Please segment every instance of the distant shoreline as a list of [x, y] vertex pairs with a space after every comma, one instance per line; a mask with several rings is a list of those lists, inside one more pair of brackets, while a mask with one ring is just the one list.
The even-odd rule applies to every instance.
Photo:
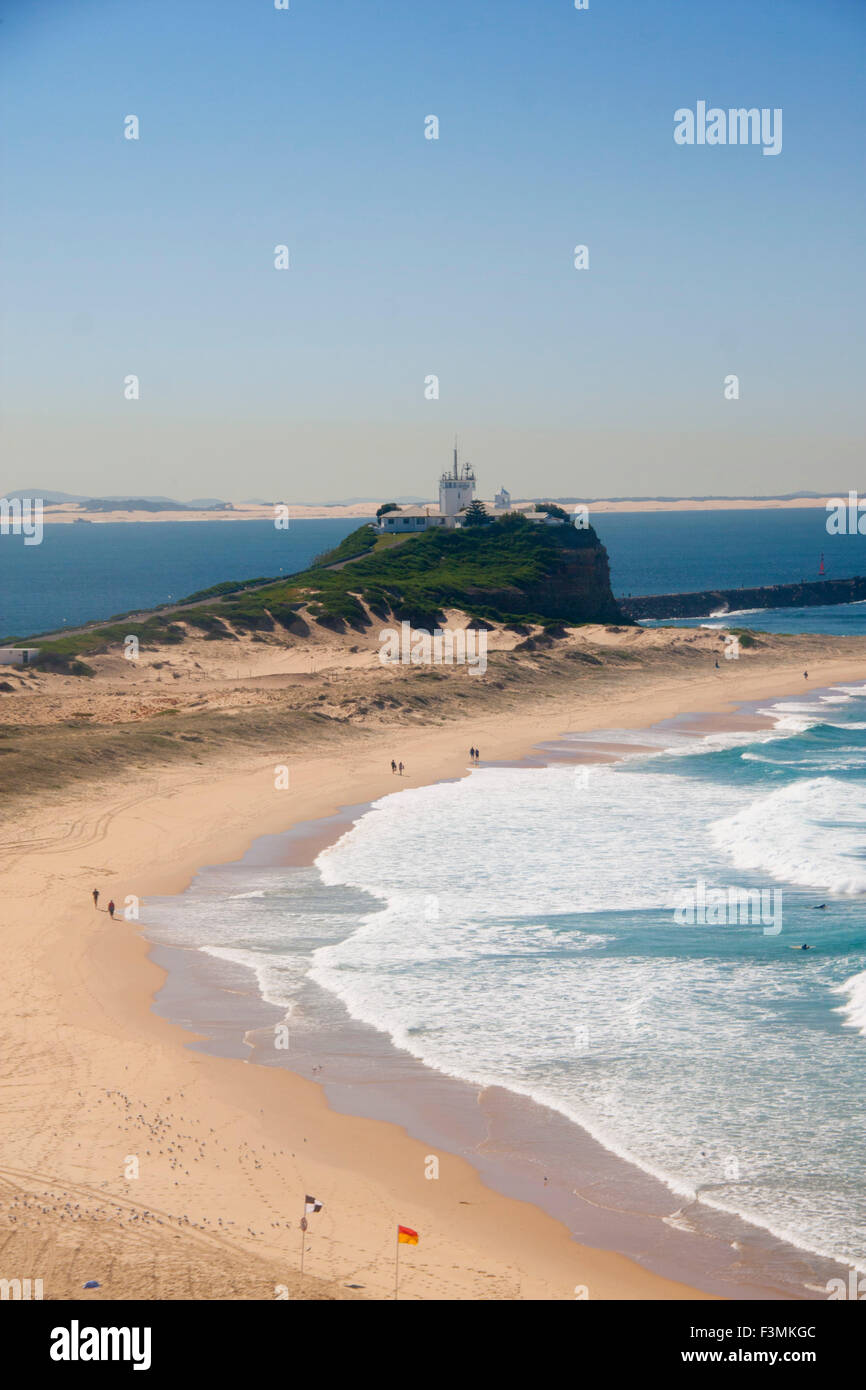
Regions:
[[[142, 511], [92, 512], [78, 509], [77, 504], [62, 503], [44, 506], [43, 523], [70, 524], [83, 522], [97, 525], [136, 522], [216, 522], [273, 521], [275, 505], [233, 504], [233, 510]], [[589, 500], [586, 504], [591, 514], [701, 511], [824, 509], [831, 498], [829, 494], [821, 497], [808, 496], [788, 498], [739, 498], [627, 499]], [[370, 502], [331, 505], [287, 503], [290, 520], [358, 519], [359, 523], [374, 517], [380, 503]], [[515, 499], [515, 506], [525, 505], [526, 499]]]

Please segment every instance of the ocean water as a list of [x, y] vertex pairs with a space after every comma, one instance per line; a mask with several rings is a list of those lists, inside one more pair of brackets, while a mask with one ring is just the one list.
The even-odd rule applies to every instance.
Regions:
[[[19, 637], [100, 619], [140, 607], [154, 606], [226, 580], [285, 574], [304, 568], [316, 554], [335, 545], [358, 524], [357, 520], [295, 521], [288, 532], [278, 532], [269, 521], [231, 522], [101, 523], [88, 526], [47, 525], [40, 546], [24, 546], [24, 537], [0, 535], [0, 635]], [[600, 514], [590, 517], [610, 555], [613, 590], [617, 595], [679, 592], [817, 579], [822, 554], [828, 578], [866, 574], [866, 536], [827, 536], [825, 511], [807, 508], [790, 510]], [[834, 609], [807, 610], [802, 620], [789, 611], [769, 630], [866, 631], [866, 605], [850, 605]]]
[[866, 630], [866, 600], [845, 604], [775, 609], [747, 609], [732, 611], [723, 615], [679, 619], [643, 620], [641, 625], [647, 627], [717, 628], [721, 629], [742, 628], [771, 633], [810, 633], [842, 636], [863, 634]]
[[[622, 744], [621, 763], [478, 768], [462, 781], [400, 791], [378, 801], [307, 869], [263, 867], [252, 860], [203, 872], [187, 894], [146, 904], [147, 935], [158, 942], [196, 948], [231, 967], [252, 971], [260, 995], [285, 1012], [295, 1040], [340, 1006], [425, 1065], [480, 1086], [500, 1086], [549, 1106], [669, 1188], [672, 1208], [732, 1213], [809, 1253], [866, 1268], [866, 1131], [863, 1095], [866, 1036], [866, 692], [851, 685], [766, 706], [775, 723], [759, 732], [698, 736], [681, 722], [649, 732], [566, 736], [556, 750], [578, 752], [595, 739]], [[734, 888], [759, 894], [763, 913], [717, 910], [691, 921], [684, 909], [700, 895]]]
[[709, 512], [632, 513], [589, 514], [610, 555], [613, 591], [619, 596], [698, 591], [705, 589], [747, 587], [818, 579], [822, 556], [826, 578], [840, 578], [866, 574], [866, 535], [827, 535], [827, 511], [819, 508], [724, 510]]
[[83, 624], [140, 608], [148, 608], [175, 600], [224, 581], [289, 574], [305, 568], [316, 555], [334, 547], [358, 524], [352, 520], [326, 519], [293, 521], [288, 530], [279, 531], [269, 521], [97, 523], [91, 525], [45, 524], [42, 544], [27, 546], [22, 536], [0, 535], [0, 635], [21, 637]]

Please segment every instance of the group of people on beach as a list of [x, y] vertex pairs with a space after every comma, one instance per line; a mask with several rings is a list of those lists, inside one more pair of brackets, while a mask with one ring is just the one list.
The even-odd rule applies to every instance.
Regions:
[[[392, 775], [398, 775], [402, 776], [404, 772], [404, 765], [401, 760], [398, 764], [397, 760], [392, 759], [391, 764]], [[473, 762], [477, 762], [480, 758], [480, 751], [476, 748], [472, 747], [469, 751], [470, 758]], [[94, 893], [94, 902], [96, 902], [97, 893]]]
[[[92, 894], [94, 908], [98, 909], [98, 902], [100, 894], [98, 889], [93, 889]], [[108, 914], [113, 919], [115, 911], [115, 904], [113, 900], [109, 900], [107, 907]]]

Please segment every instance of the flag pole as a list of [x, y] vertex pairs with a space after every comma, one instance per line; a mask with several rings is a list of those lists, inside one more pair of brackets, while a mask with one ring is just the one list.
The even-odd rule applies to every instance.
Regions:
[[395, 1292], [394, 1297], [396, 1302], [398, 1299], [399, 1262], [399, 1253], [400, 1243], [398, 1230], [396, 1241], [395, 1266]]
[[301, 1234], [300, 1271], [300, 1282], [302, 1286], [304, 1271], [304, 1260], [307, 1224], [305, 1210], [300, 1222]]

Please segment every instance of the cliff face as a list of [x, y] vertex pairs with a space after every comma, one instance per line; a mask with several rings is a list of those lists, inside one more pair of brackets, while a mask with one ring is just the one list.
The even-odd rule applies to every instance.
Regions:
[[538, 523], [513, 514], [494, 523], [444, 532], [431, 530], [389, 550], [364, 557], [342, 570], [343, 581], [358, 595], [387, 605], [391, 610], [423, 627], [447, 608], [460, 608], [471, 616], [496, 621], [540, 621], [548, 623], [628, 622], [612, 594], [607, 553], [592, 528], [578, 529], [567, 523], [561, 525]]
[[608, 554], [592, 531], [590, 543], [574, 548], [564, 544], [559, 548], [551, 572], [538, 578], [486, 591], [469, 589], [469, 595], [503, 612], [512, 613], [530, 613], [572, 624], [591, 623], [630, 623], [611, 591]]
[[[572, 620], [584, 622], [619, 623], [627, 620], [611, 590], [608, 554], [604, 546], [598, 541], [594, 546], [576, 552], [565, 563], [563, 576], [567, 589], [566, 603]], [[557, 584], [547, 584], [540, 593], [545, 610], [559, 616], [556, 611], [560, 596]]]

